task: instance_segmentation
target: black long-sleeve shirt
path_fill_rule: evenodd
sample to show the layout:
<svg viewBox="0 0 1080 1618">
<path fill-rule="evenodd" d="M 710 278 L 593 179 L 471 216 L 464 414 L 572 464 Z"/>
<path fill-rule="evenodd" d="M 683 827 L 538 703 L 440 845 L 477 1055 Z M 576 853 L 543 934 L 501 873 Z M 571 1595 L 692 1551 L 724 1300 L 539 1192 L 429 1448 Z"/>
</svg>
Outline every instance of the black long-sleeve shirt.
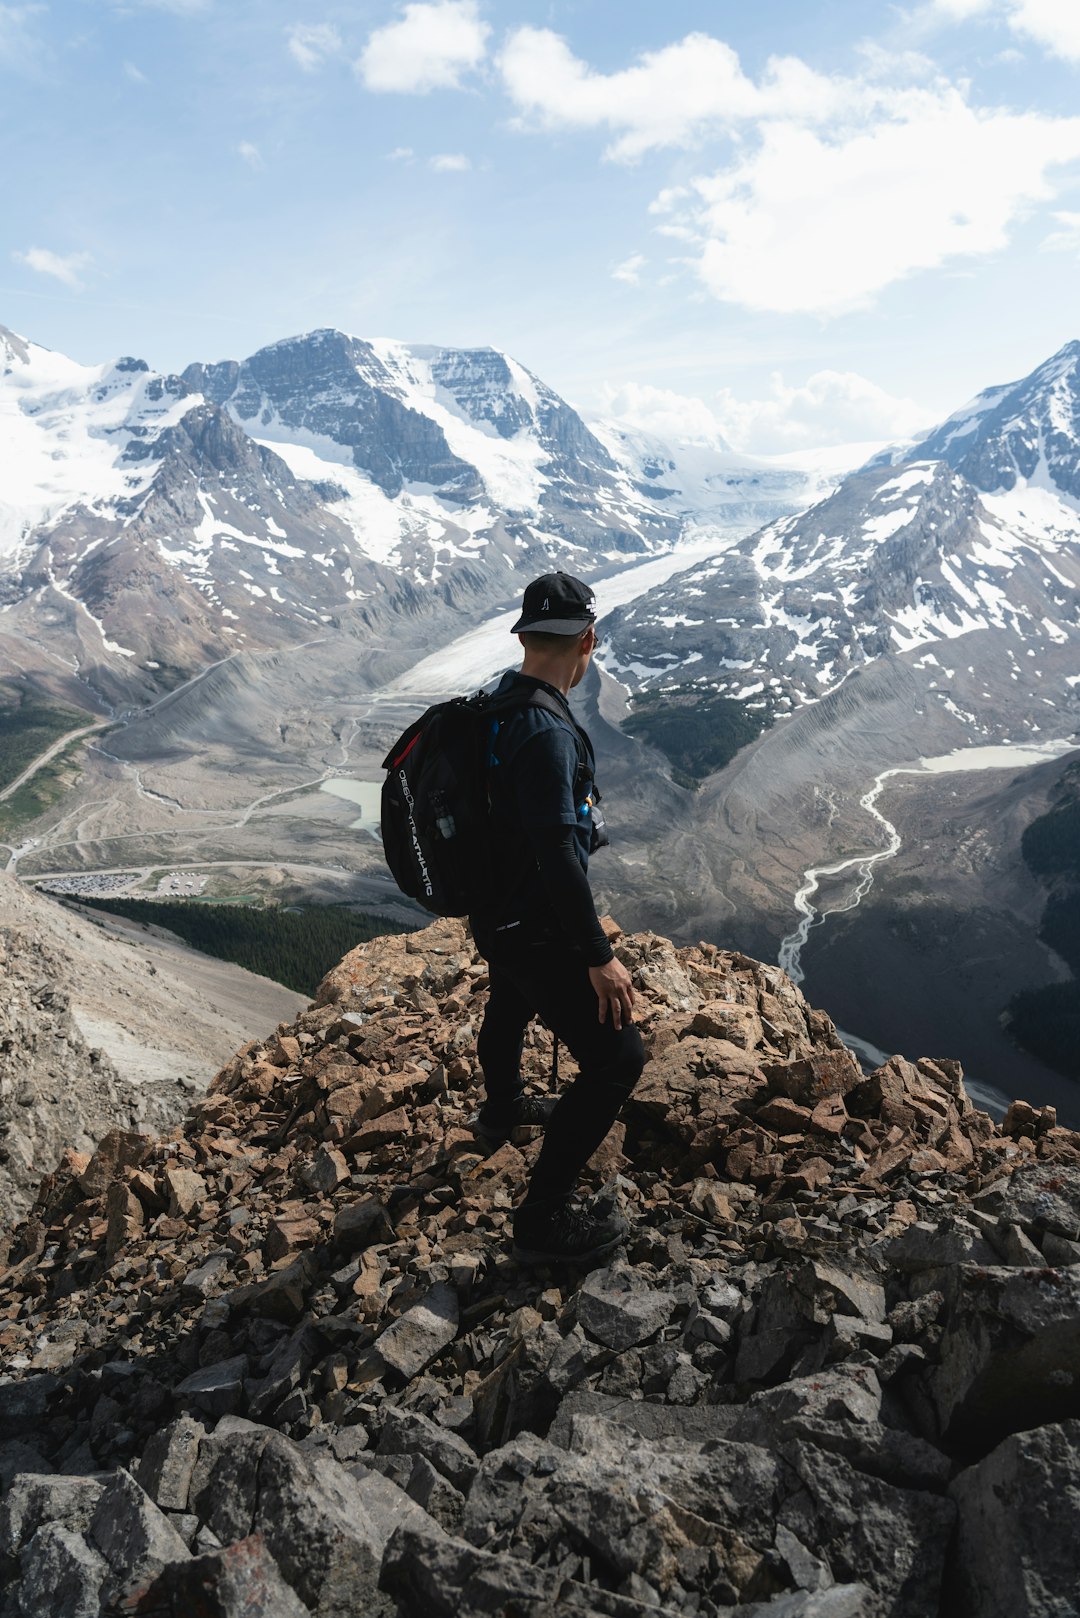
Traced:
<svg viewBox="0 0 1080 1618">
<path fill-rule="evenodd" d="M 504 675 L 497 694 L 519 687 L 524 695 L 541 688 L 565 708 L 566 720 L 533 705 L 505 715 L 491 740 L 489 769 L 493 859 L 499 900 L 490 913 L 472 918 L 485 934 L 505 941 L 557 938 L 579 951 L 588 965 L 604 965 L 614 956 L 600 925 L 587 876 L 592 827 L 594 756 L 587 735 L 574 727 L 566 699 L 554 686 L 521 674 Z"/>
</svg>

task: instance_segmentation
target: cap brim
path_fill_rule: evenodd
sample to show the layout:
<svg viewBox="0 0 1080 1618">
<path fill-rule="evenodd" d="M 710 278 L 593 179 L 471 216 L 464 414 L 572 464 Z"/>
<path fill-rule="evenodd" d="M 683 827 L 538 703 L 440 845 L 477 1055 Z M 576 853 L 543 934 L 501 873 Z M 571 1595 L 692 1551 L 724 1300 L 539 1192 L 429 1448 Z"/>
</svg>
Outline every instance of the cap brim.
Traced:
<svg viewBox="0 0 1080 1618">
<path fill-rule="evenodd" d="M 596 622 L 595 617 L 579 619 L 562 619 L 550 620 L 543 618 L 528 620 L 523 617 L 511 629 L 512 634 L 536 631 L 552 634 L 569 636 L 582 634 Z"/>
</svg>

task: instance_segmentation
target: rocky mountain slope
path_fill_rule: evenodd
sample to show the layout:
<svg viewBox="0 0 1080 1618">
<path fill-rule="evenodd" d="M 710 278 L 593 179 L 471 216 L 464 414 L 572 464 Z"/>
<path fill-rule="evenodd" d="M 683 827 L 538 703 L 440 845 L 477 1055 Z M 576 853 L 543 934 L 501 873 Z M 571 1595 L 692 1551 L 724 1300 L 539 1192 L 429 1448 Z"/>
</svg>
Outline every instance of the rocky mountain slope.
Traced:
<svg viewBox="0 0 1080 1618">
<path fill-rule="evenodd" d="M 655 727 L 695 723 L 695 705 L 716 694 L 736 700 L 769 729 L 708 781 L 684 812 L 669 812 L 655 863 L 629 871 L 626 899 L 652 899 L 651 924 L 677 928 L 683 915 L 694 931 L 765 955 L 790 946 L 809 894 L 816 913 L 802 961 L 814 991 L 855 1032 L 889 1050 L 916 1028 L 964 1029 L 964 1055 L 983 1082 L 1004 1089 L 1018 1060 L 999 1028 L 1003 1006 L 1047 967 L 1030 893 L 1016 912 L 997 878 L 1015 853 L 1017 814 L 1038 815 L 1043 777 L 1080 734 L 1080 512 L 1073 486 L 1080 462 L 1080 345 L 1070 344 L 1027 378 L 981 396 L 921 442 L 848 478 L 827 498 L 709 557 L 615 612 L 605 623 L 604 667 L 630 694 L 647 691 Z M 911 828 L 894 814 L 914 792 L 920 798 Z M 921 770 L 925 759 L 934 767 L 918 780 L 886 772 Z M 965 780 L 964 760 L 993 774 Z M 978 830 L 964 818 L 963 805 L 978 805 Z M 1004 805 L 995 835 L 989 798 Z M 887 972 L 866 968 L 888 956 Z M 826 911 L 840 918 L 817 930 Z"/>
<path fill-rule="evenodd" d="M 753 1618 L 1003 1618 L 1067 1613 L 1076 1591 L 1071 1503 L 1080 1479 L 1080 1137 L 1019 1102 L 1001 1129 L 970 1104 L 955 1062 L 891 1060 L 868 1077 L 780 971 L 706 945 L 677 951 L 659 936 L 614 937 L 638 987 L 649 1063 L 624 1118 L 592 1162 L 591 1182 L 626 1205 L 633 1228 L 624 1254 L 593 1272 L 520 1270 L 507 1255 L 508 1217 L 539 1144 L 534 1130 L 484 1157 L 465 1125 L 477 1097 L 473 1051 L 486 974 L 457 922 L 360 947 L 325 981 L 312 1008 L 236 1055 L 180 1128 L 159 1140 L 117 1129 L 90 1156 L 68 1151 L 10 1243 L 0 1284 L 1 1552 L 11 1614 L 297 1615 L 603 1614 L 615 1618 L 734 1612 Z M 532 1036 L 526 1059 L 533 1085 L 545 1085 L 546 1039 Z"/>
<path fill-rule="evenodd" d="M 7 1227 L 26 1212 L 41 1179 L 66 1145 L 89 1153 L 112 1128 L 163 1130 L 184 1116 L 193 1094 L 202 1093 L 223 1059 L 245 1035 L 303 1004 L 301 997 L 277 984 L 188 949 L 178 941 L 104 918 L 101 926 L 0 875 L 0 1225 Z"/>
<path fill-rule="evenodd" d="M 838 490 L 800 514 L 780 519 L 726 553 L 690 569 L 616 614 L 610 626 L 607 666 L 634 689 L 687 679 L 732 696 L 764 695 L 781 711 L 833 691 L 854 671 L 884 656 L 902 656 L 916 669 L 929 670 L 926 689 L 975 735 L 996 736 L 1055 726 L 1055 708 L 1078 714 L 1076 671 L 1080 619 L 1080 344 L 1071 344 L 1017 385 L 988 391 L 904 455 L 899 464 L 874 467 L 845 479 Z"/>
</svg>

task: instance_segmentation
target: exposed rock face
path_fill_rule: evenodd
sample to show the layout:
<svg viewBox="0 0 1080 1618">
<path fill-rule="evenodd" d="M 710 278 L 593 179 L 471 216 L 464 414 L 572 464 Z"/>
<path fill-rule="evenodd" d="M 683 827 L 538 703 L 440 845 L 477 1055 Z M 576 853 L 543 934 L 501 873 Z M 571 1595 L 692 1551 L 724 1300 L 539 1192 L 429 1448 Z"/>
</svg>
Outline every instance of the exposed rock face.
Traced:
<svg viewBox="0 0 1080 1618">
<path fill-rule="evenodd" d="M 110 1128 L 158 1130 L 171 1124 L 187 1108 L 188 1094 L 171 1086 L 140 1087 L 121 1079 L 104 1050 L 89 1048 L 71 1014 L 65 983 L 65 963 L 32 932 L 0 926 L 0 1244 L 16 1218 L 28 1208 L 46 1165 L 54 1164 L 66 1146 L 88 1153 Z"/>
<path fill-rule="evenodd" d="M 633 1225 L 625 1252 L 595 1271 L 519 1269 L 507 1252 L 508 1217 L 540 1144 L 532 1129 L 485 1157 L 465 1124 L 477 1100 L 474 1048 L 487 974 L 458 922 L 437 922 L 420 935 L 376 940 L 347 956 L 297 1021 L 238 1054 L 181 1128 L 160 1140 L 116 1131 L 87 1163 L 69 1154 L 43 1188 L 0 1276 L 1 1551 L 21 1618 L 124 1602 L 126 1612 L 243 1614 L 562 1615 L 770 1614 L 770 1618 L 979 1618 L 1008 1611 L 1057 1618 L 1076 1597 L 1073 1564 L 1043 1545 L 1037 1491 L 1052 1489 L 1065 1539 L 1068 1505 L 1079 1485 L 1075 1363 L 1080 1265 L 1059 1262 L 1080 1226 L 1080 1139 L 1043 1113 L 1015 1109 L 1006 1134 L 970 1104 L 955 1063 L 893 1061 L 864 1077 L 832 1029 L 779 971 L 706 945 L 679 951 L 652 934 L 615 939 L 638 987 L 649 1065 L 624 1117 L 589 1166 L 592 1184 L 625 1204 Z M 1046 1368 L 1038 1409 L 991 1393 Z M 530 1082 L 543 1085 L 548 1036 L 534 1031 L 526 1053 Z M 993 1556 L 1010 1559 L 1008 1577 L 992 1580 Z M 990 1396 L 996 1431 L 977 1420 Z"/>
<path fill-rule="evenodd" d="M 162 939 L 147 938 L 138 949 L 125 934 L 105 931 L 92 921 L 0 873 L 0 1242 L 29 1207 L 42 1176 L 54 1166 L 65 1146 L 87 1156 L 110 1130 L 158 1132 L 182 1119 L 193 1095 L 204 1091 L 223 1057 L 251 1030 L 304 1004 L 301 997 L 279 985 Z M 87 1192 L 105 1189 L 105 1178 Z"/>
</svg>

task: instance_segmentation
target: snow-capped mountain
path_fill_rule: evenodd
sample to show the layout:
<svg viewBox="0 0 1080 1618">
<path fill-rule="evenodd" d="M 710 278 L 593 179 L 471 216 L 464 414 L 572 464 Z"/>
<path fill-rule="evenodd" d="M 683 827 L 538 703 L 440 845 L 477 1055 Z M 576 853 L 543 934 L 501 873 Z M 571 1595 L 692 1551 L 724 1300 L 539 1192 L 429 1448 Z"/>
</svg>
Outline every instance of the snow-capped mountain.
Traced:
<svg viewBox="0 0 1080 1618">
<path fill-rule="evenodd" d="M 1021 381 L 987 389 L 902 455 L 904 460 L 940 459 L 948 462 L 980 490 L 989 493 L 1037 488 L 1080 502 L 1080 341 L 1072 341 Z"/>
<path fill-rule="evenodd" d="M 1080 487 L 1080 344 L 1071 344 L 1022 382 L 985 393 L 893 463 L 853 474 L 831 495 L 797 515 L 784 517 L 722 554 L 688 570 L 616 614 L 607 627 L 605 656 L 609 670 L 632 687 L 696 682 L 731 696 L 771 704 L 780 710 L 819 698 L 841 684 L 851 672 L 885 655 L 903 656 L 919 667 L 948 667 L 932 684 L 937 696 L 987 734 L 1010 724 L 1011 697 L 1002 702 L 1000 674 L 1038 707 L 1077 706 L 1080 660 L 1080 502 L 1071 491 Z M 958 665 L 963 696 L 949 688 Z"/>
<path fill-rule="evenodd" d="M 274 647 L 397 608 L 415 613 L 434 595 L 498 599 L 516 592 L 518 573 L 561 563 L 588 574 L 622 556 L 669 544 L 677 525 L 644 497 L 564 402 L 510 359 L 491 351 L 409 350 L 324 332 L 274 345 L 242 363 L 190 367 L 183 377 L 156 375 L 139 359 L 85 367 L 3 330 L 0 334 L 0 601 L 8 671 L 20 665 L 13 643 L 21 634 L 110 697 L 159 688 L 237 649 Z"/>
<path fill-rule="evenodd" d="M 458 350 L 361 339 L 327 329 L 269 345 L 244 361 L 190 365 L 181 376 L 160 375 L 130 357 L 104 366 L 82 366 L 0 328 L 0 638 L 0 673 L 20 666 L 15 640 L 33 641 L 111 699 L 155 691 L 238 649 L 275 648 L 398 612 L 420 614 L 442 601 L 480 608 L 515 597 L 524 577 L 558 565 L 589 576 L 670 547 L 690 520 L 747 527 L 806 502 L 806 479 L 785 469 L 780 476 L 699 445 L 690 478 L 670 448 L 593 432 L 569 405 L 517 361 L 493 349 Z"/>
</svg>

